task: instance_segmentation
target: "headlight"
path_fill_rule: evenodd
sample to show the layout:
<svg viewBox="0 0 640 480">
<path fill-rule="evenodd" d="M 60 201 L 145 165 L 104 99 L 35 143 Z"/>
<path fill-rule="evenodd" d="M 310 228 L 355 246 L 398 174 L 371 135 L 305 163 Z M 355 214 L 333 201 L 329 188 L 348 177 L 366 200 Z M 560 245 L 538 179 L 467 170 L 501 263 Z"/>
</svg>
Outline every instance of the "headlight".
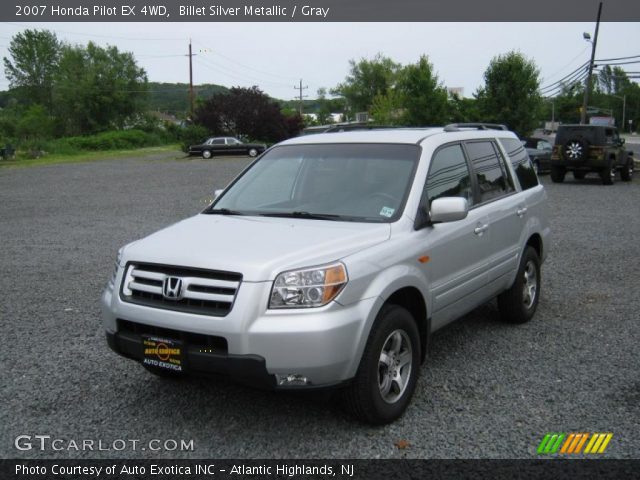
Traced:
<svg viewBox="0 0 640 480">
<path fill-rule="evenodd" d="M 335 298 L 347 283 L 348 279 L 345 266 L 340 263 L 330 265 L 284 272 L 279 274 L 274 281 L 270 297 L 269 308 L 275 309 L 282 308 L 303 308 L 324 306 Z"/>
<path fill-rule="evenodd" d="M 114 268 L 112 275 L 109 280 L 108 284 L 108 288 L 112 290 L 114 288 L 119 266 L 120 266 L 121 261 L 122 257 L 122 249 L 123 251 L 122 247 L 118 252 Z"/>
</svg>

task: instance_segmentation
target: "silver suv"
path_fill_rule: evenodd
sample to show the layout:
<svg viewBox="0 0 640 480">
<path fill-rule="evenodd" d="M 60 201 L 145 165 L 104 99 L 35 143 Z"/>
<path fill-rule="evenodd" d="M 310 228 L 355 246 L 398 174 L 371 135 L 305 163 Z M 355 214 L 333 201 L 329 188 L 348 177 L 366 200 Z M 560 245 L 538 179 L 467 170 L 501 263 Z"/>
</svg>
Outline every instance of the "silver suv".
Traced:
<svg viewBox="0 0 640 480">
<path fill-rule="evenodd" d="M 521 142 L 513 132 L 483 124 L 463 124 L 430 129 L 390 129 L 320 134 L 294 138 L 272 147 L 246 169 L 201 213 L 121 248 L 115 270 L 101 301 L 108 345 L 119 354 L 142 363 L 147 370 L 164 377 L 187 374 L 225 374 L 239 381 L 275 389 L 306 389 L 342 387 L 347 406 L 358 418 L 371 423 L 387 423 L 399 417 L 410 402 L 433 332 L 496 296 L 502 320 L 521 324 L 534 316 L 540 295 L 541 264 L 546 255 L 549 227 L 545 212 L 546 196 Z"/>
</svg>

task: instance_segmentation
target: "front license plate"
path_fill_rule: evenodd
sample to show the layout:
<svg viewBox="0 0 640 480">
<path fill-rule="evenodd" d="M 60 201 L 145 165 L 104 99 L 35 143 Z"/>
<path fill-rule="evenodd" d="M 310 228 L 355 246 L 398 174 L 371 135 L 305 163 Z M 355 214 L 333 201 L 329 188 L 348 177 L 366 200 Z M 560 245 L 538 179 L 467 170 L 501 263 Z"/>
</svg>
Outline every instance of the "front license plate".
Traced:
<svg viewBox="0 0 640 480">
<path fill-rule="evenodd" d="M 183 352 L 182 343 L 176 340 L 153 336 L 143 336 L 143 364 L 151 366 L 161 368 L 177 372 L 184 372 Z"/>
</svg>

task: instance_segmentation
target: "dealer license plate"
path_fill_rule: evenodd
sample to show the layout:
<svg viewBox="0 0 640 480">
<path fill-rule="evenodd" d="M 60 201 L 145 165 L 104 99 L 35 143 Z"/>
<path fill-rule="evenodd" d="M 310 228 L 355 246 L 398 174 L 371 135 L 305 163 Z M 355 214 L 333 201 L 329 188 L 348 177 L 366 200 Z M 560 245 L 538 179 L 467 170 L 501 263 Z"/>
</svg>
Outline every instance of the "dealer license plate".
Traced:
<svg viewBox="0 0 640 480">
<path fill-rule="evenodd" d="M 176 340 L 153 336 L 143 336 L 143 363 L 150 366 L 169 370 L 177 372 L 184 372 L 183 346 L 181 342 Z"/>
</svg>

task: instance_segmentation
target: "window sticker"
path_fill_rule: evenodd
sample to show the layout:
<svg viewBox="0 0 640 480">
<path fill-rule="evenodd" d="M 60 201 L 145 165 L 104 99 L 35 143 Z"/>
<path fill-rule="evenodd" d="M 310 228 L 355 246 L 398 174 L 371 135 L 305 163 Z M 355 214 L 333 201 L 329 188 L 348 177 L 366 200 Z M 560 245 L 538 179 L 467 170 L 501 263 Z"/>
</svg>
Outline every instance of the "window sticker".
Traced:
<svg viewBox="0 0 640 480">
<path fill-rule="evenodd" d="M 395 209 L 394 208 L 386 207 L 386 206 L 382 208 L 379 214 L 382 216 L 387 217 L 387 218 L 392 217 L 395 211 Z"/>
</svg>

